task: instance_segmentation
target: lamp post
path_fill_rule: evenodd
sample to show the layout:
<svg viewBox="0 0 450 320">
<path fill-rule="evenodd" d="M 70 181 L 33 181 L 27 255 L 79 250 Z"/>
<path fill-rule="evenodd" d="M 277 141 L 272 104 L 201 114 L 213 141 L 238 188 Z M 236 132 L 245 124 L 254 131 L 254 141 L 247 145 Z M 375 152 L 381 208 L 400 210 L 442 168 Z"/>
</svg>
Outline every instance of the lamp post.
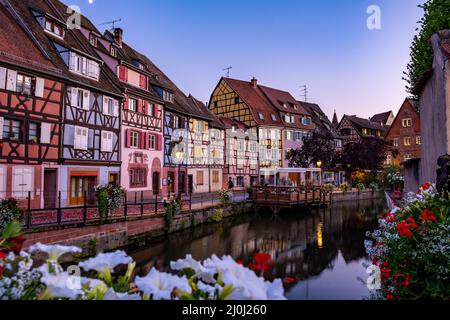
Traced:
<svg viewBox="0 0 450 320">
<path fill-rule="evenodd" d="M 184 152 L 181 150 L 176 152 L 176 157 L 178 161 L 178 195 L 180 199 L 181 197 L 181 188 L 182 184 L 181 177 L 181 167 L 184 157 Z"/>
<path fill-rule="evenodd" d="M 320 160 L 318 160 L 316 164 L 317 166 L 317 168 L 321 169 L 322 165 L 322 161 Z M 321 170 L 319 174 L 320 176 L 320 180 L 319 182 L 321 186 L 322 184 L 323 177 L 322 174 Z"/>
</svg>

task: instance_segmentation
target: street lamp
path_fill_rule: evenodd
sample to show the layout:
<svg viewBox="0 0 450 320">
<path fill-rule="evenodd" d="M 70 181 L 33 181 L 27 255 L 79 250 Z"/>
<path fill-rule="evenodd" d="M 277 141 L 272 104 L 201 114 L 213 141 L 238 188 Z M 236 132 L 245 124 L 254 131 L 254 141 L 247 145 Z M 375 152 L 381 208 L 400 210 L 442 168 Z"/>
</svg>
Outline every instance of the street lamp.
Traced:
<svg viewBox="0 0 450 320">
<path fill-rule="evenodd" d="M 316 163 L 318 168 L 321 168 L 322 164 L 322 161 L 318 160 L 320 161 L 316 161 L 318 162 Z"/>
<path fill-rule="evenodd" d="M 181 197 L 181 188 L 182 184 L 181 177 L 181 166 L 184 158 L 184 154 L 183 150 L 180 150 L 176 152 L 176 157 L 178 161 L 178 193 L 180 199 Z"/>
</svg>

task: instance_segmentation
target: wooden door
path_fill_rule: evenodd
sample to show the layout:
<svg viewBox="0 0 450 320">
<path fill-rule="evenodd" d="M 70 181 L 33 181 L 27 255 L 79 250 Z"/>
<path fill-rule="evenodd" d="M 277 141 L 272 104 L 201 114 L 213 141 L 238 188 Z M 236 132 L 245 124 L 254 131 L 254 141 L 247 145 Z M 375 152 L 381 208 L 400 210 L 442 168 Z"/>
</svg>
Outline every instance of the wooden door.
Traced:
<svg viewBox="0 0 450 320">
<path fill-rule="evenodd" d="M 52 209 L 56 208 L 57 204 L 56 205 L 57 197 L 57 170 L 55 169 L 45 169 L 44 172 L 44 208 L 47 209 Z"/>
</svg>

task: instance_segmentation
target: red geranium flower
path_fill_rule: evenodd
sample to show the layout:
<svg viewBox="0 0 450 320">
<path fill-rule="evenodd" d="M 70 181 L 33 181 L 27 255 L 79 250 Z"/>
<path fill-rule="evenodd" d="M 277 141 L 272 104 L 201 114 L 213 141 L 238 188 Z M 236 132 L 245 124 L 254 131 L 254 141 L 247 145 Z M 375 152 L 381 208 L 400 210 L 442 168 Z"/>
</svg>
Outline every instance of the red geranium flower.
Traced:
<svg viewBox="0 0 450 320">
<path fill-rule="evenodd" d="M 389 293 L 386 295 L 386 299 L 389 300 L 394 300 L 394 298 L 393 294 Z"/>
<path fill-rule="evenodd" d="M 270 259 L 271 261 L 271 256 L 270 254 L 258 253 L 253 258 L 256 263 L 257 264 L 249 264 L 249 268 L 256 272 L 260 272 L 262 274 L 273 266 L 273 264 L 269 264 Z"/>
<path fill-rule="evenodd" d="M 388 213 L 385 218 L 386 222 L 391 223 L 395 222 L 396 220 L 396 218 L 394 214 L 392 213 Z"/>
<path fill-rule="evenodd" d="M 295 279 L 288 277 L 287 276 L 284 280 L 285 285 L 286 284 L 290 284 L 295 282 Z"/>
<path fill-rule="evenodd" d="M 236 260 L 236 262 L 237 264 L 244 265 L 244 262 L 241 260 Z"/>
<path fill-rule="evenodd" d="M 436 217 L 432 211 L 431 213 L 431 211 L 427 209 L 422 212 L 422 220 L 425 221 L 436 222 Z"/>
<path fill-rule="evenodd" d="M 0 251 L 0 260 L 4 260 L 6 258 L 7 254 L 4 252 Z M 0 278 L 2 277 L 3 273 L 3 268 L 4 267 L 0 266 Z"/>
<path fill-rule="evenodd" d="M 430 188 L 431 188 L 431 184 L 430 183 L 426 183 L 421 186 L 421 190 L 426 191 Z"/>
</svg>

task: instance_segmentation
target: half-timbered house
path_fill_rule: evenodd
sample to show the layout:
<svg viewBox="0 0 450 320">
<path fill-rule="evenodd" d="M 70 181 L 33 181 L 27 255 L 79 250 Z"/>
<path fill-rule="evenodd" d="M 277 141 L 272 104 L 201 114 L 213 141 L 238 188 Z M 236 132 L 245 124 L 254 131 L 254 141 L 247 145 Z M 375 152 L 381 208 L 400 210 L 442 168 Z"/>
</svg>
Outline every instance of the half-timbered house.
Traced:
<svg viewBox="0 0 450 320">
<path fill-rule="evenodd" d="M 309 136 L 316 126 L 312 121 L 311 114 L 288 92 L 260 85 L 259 88 L 278 111 L 278 114 L 283 124 L 282 141 L 283 148 L 282 153 L 283 167 L 289 167 L 288 161 L 286 159 L 286 153 L 293 149 L 301 149 L 303 146 L 303 138 Z"/>
<path fill-rule="evenodd" d="M 25 25 L 13 6 L 5 3 L 0 3 L 0 75 L 0 199 L 13 197 L 22 202 L 28 201 L 29 197 L 31 207 L 38 208 L 42 206 L 51 207 L 56 205 L 56 194 L 58 187 L 59 142 L 61 134 L 61 102 L 63 94 L 62 73 L 51 61 L 48 52 L 42 48 L 31 32 Z"/>
<path fill-rule="evenodd" d="M 211 192 L 220 191 L 223 186 L 224 147 L 225 141 L 225 133 L 223 124 L 202 102 L 190 95 L 189 97 L 195 108 L 205 115 L 204 120 L 197 118 L 191 118 L 189 128 L 189 144 L 188 148 L 189 152 L 188 167 L 188 187 L 194 193 Z"/>
<path fill-rule="evenodd" d="M 284 126 L 278 110 L 273 106 L 259 86 L 255 78 L 248 82 L 224 77 L 219 82 L 212 94 L 209 105 L 212 112 L 222 117 L 239 120 L 250 128 L 256 128 L 258 132 L 259 150 L 259 169 L 260 179 L 259 183 L 264 183 L 274 184 L 276 179 L 276 169 L 284 166 L 283 165 L 282 131 Z"/>
<path fill-rule="evenodd" d="M 112 180 L 118 181 L 120 170 L 120 120 L 119 105 L 122 99 L 121 93 L 114 81 L 114 75 L 104 64 L 96 52 L 92 49 L 79 28 L 67 28 L 68 23 L 73 17 L 74 11 L 58 0 L 25 0 L 12 2 L 19 15 L 23 17 L 24 23 L 32 32 L 41 45 L 49 53 L 51 61 L 64 72 L 66 80 L 62 95 L 62 135 L 60 141 L 60 155 L 59 190 L 62 190 L 62 204 L 78 205 L 83 203 L 86 197 L 89 202 L 95 198 L 94 189 L 96 185 L 107 183 Z"/>
<path fill-rule="evenodd" d="M 344 116 L 338 126 L 337 129 L 341 136 L 342 136 L 344 145 L 348 143 L 360 143 L 366 138 L 376 138 L 384 140 L 387 128 L 379 123 L 370 121 L 370 120 L 361 118 L 354 116 L 344 115 Z"/>
<path fill-rule="evenodd" d="M 82 25 L 82 31 L 85 37 L 119 81 L 124 97 L 124 101 L 121 111 L 121 162 L 122 160 L 120 185 L 130 192 L 144 192 L 144 196 L 161 195 L 163 158 L 163 134 L 162 129 L 163 109 L 162 100 L 150 85 L 149 78 L 155 77 L 147 68 L 148 62 L 146 57 L 132 48 L 123 41 L 123 29 L 117 28 L 106 32 L 102 35 L 88 19 L 84 19 Z"/>
<path fill-rule="evenodd" d="M 234 185 L 237 190 L 243 190 L 247 186 L 258 184 L 259 165 L 258 158 L 259 149 L 258 146 L 258 133 L 256 127 L 250 128 L 242 122 L 231 118 L 220 117 L 220 119 L 224 125 L 226 130 L 224 159 L 225 163 L 223 171 L 223 179 L 225 187 L 229 180 L 233 181 Z"/>
</svg>

